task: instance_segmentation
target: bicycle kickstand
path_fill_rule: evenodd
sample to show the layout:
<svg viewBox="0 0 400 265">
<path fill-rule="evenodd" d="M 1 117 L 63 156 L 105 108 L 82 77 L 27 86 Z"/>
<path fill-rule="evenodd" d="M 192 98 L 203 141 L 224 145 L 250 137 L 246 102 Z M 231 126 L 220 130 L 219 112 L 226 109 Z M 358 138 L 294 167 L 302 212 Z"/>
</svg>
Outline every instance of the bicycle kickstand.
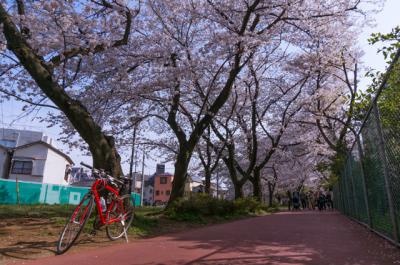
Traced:
<svg viewBox="0 0 400 265">
<path fill-rule="evenodd" d="M 127 232 L 127 230 L 125 226 L 125 221 L 121 220 L 121 223 L 123 227 L 124 231 L 124 236 L 126 240 L 126 243 L 129 243 Z"/>
</svg>

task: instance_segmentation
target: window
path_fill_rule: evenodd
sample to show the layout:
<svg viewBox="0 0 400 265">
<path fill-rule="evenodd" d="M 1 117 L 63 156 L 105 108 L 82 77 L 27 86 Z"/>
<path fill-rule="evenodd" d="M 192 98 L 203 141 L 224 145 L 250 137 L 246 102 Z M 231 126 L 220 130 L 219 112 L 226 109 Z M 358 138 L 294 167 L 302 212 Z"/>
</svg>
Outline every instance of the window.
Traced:
<svg viewBox="0 0 400 265">
<path fill-rule="evenodd" d="M 11 172 L 13 174 L 18 174 L 31 175 L 32 171 L 32 161 L 14 161 L 13 164 Z"/>
<path fill-rule="evenodd" d="M 167 190 L 166 193 L 166 195 L 170 195 L 170 190 Z"/>
<path fill-rule="evenodd" d="M 159 196 L 160 194 L 159 190 L 156 191 L 156 196 Z"/>
<path fill-rule="evenodd" d="M 163 191 L 161 191 L 161 195 L 163 195 Z"/>
<path fill-rule="evenodd" d="M 167 184 L 167 177 L 160 177 L 160 184 Z"/>
</svg>

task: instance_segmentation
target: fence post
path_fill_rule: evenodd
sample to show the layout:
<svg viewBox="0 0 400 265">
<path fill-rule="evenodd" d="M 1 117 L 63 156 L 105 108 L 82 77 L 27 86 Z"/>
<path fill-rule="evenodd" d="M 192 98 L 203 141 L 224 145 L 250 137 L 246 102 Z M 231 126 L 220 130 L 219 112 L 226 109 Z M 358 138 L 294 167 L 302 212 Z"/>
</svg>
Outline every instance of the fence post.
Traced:
<svg viewBox="0 0 400 265">
<path fill-rule="evenodd" d="M 372 227 L 372 223 L 371 218 L 369 205 L 367 193 L 367 187 L 365 177 L 364 165 L 363 160 L 364 160 L 364 156 L 359 135 L 357 135 L 356 138 L 356 145 L 358 146 L 358 150 L 360 162 L 361 177 L 363 189 L 363 195 L 367 213 L 368 224 L 371 229 Z"/>
<path fill-rule="evenodd" d="M 20 195 L 19 184 L 18 177 L 16 177 L 16 182 L 15 180 L 16 186 L 16 193 L 17 203 L 19 207 L 20 205 Z"/>
<path fill-rule="evenodd" d="M 384 144 L 385 144 L 382 131 L 380 115 L 376 101 L 374 101 L 373 106 L 378 134 L 378 149 L 381 155 L 381 160 L 382 158 L 384 172 L 383 173 L 384 179 L 385 189 L 387 196 L 389 208 L 390 217 L 391 219 L 393 231 L 392 230 L 394 242 L 399 242 L 398 235 L 398 230 L 396 218 L 394 209 L 393 200 L 391 189 L 389 181 L 389 171 L 388 169 L 386 153 Z"/>
<path fill-rule="evenodd" d="M 348 181 L 347 168 L 347 164 L 344 165 L 344 170 L 343 185 L 345 193 L 345 206 L 346 212 L 345 210 L 346 215 L 350 216 L 351 214 L 350 197 Z"/>
</svg>

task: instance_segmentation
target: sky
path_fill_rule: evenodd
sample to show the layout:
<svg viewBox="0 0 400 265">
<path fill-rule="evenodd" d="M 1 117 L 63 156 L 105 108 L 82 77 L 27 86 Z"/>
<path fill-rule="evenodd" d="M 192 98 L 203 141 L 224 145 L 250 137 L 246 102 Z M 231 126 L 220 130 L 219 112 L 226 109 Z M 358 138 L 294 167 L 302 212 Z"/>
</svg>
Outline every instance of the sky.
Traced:
<svg viewBox="0 0 400 265">
<path fill-rule="evenodd" d="M 378 32 L 386 33 L 391 31 L 391 29 L 400 24 L 400 17 L 399 13 L 400 7 L 400 0 L 387 0 L 381 12 L 373 16 L 375 23 L 374 27 L 368 26 L 364 28 L 357 41 L 360 48 L 364 51 L 364 55 L 362 59 L 364 67 L 367 67 L 382 71 L 385 67 L 385 63 L 381 54 L 376 53 L 378 47 L 369 45 L 367 41 L 371 33 Z M 46 124 L 41 123 L 37 120 L 32 120 L 35 115 L 30 115 L 19 119 L 13 123 L 15 119 L 23 114 L 21 109 L 22 104 L 12 100 L 12 101 L 0 103 L 0 128 L 10 128 L 32 130 L 37 131 L 41 131 L 55 140 L 61 131 L 58 127 L 48 128 Z M 91 157 L 83 154 L 80 150 L 71 150 L 66 146 L 59 142 L 53 143 L 56 147 L 70 155 L 75 164 L 79 164 L 81 161 L 91 164 Z M 155 159 L 145 158 L 145 174 L 151 174 L 155 172 L 156 164 L 162 161 L 162 158 Z M 361 74 L 360 77 L 360 89 L 367 87 L 370 81 Z M 128 173 L 129 169 L 129 157 L 123 157 L 123 167 L 124 173 Z M 172 163 L 166 163 L 166 171 L 173 173 L 174 169 Z M 141 173 L 141 155 L 139 155 L 137 171 Z M 39 114 L 45 114 L 46 110 L 42 110 Z M 152 157 L 157 157 L 157 154 L 153 154 Z"/>
</svg>

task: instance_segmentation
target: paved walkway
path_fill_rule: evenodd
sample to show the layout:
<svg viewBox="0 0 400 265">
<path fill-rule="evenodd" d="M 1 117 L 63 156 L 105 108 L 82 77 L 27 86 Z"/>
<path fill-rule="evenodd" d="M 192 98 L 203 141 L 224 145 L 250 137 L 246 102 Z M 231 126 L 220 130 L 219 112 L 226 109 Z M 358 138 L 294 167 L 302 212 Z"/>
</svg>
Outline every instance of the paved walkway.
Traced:
<svg viewBox="0 0 400 265">
<path fill-rule="evenodd" d="M 120 244 L 109 247 L 37 260 L 26 264 L 54 265 L 58 264 L 73 265 L 145 264 L 149 265 L 198 264 L 275 264 L 283 265 L 308 264 L 328 265 L 332 264 L 343 265 L 371 265 L 400 264 L 400 250 L 392 246 L 388 243 L 354 222 L 336 212 L 293 212 L 289 213 L 281 213 L 263 217 L 254 218 L 192 230 L 187 232 L 143 240 L 138 240 L 129 244 Z"/>
</svg>

